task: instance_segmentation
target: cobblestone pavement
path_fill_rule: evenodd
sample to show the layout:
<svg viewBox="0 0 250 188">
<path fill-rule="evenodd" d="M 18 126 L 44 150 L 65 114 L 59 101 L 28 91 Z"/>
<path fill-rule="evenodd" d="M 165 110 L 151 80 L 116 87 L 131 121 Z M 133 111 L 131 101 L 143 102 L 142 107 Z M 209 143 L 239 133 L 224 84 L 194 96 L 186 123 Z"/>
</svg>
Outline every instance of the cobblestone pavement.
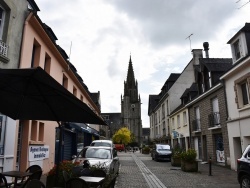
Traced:
<svg viewBox="0 0 250 188">
<path fill-rule="evenodd" d="M 139 187 L 148 188 L 183 188 L 196 188 L 200 187 L 209 188 L 238 188 L 240 187 L 237 181 L 237 172 L 221 166 L 212 165 L 212 176 L 209 176 L 209 164 L 199 164 L 199 171 L 196 173 L 184 172 L 179 169 L 181 168 L 172 167 L 170 162 L 157 162 L 153 161 L 149 155 L 142 154 L 138 152 L 135 153 L 131 152 L 123 153 L 125 152 L 119 152 L 118 155 L 121 163 L 120 172 L 116 182 L 115 188 L 135 188 Z"/>
</svg>

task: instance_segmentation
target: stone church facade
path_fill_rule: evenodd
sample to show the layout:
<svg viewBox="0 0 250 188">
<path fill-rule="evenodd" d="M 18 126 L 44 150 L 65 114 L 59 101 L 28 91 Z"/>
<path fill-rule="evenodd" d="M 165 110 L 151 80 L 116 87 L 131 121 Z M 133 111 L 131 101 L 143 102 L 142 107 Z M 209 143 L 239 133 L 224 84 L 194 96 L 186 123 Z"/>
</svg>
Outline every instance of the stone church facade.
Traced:
<svg viewBox="0 0 250 188">
<path fill-rule="evenodd" d="M 133 134 L 135 137 L 135 142 L 136 142 L 140 145 L 142 142 L 142 130 L 141 109 L 141 101 L 140 96 L 138 93 L 138 84 L 136 80 L 135 79 L 131 56 L 130 57 L 128 69 L 126 82 L 125 80 L 124 83 L 124 94 L 121 98 L 121 122 L 122 126 L 126 126 Z"/>
</svg>

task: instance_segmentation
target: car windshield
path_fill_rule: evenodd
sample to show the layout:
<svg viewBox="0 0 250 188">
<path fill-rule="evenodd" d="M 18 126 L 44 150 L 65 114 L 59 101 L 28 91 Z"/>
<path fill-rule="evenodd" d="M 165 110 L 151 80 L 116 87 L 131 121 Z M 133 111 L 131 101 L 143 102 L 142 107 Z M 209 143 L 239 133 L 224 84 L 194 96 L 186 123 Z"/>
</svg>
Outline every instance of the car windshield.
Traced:
<svg viewBox="0 0 250 188">
<path fill-rule="evenodd" d="M 93 142 L 92 141 L 91 146 L 102 146 L 111 147 L 111 144 L 106 142 Z"/>
<path fill-rule="evenodd" d="M 170 147 L 167 145 L 158 145 L 157 148 L 157 150 L 162 151 L 170 151 Z"/>
<path fill-rule="evenodd" d="M 79 153 L 78 157 L 81 158 L 94 158 L 105 159 L 109 159 L 111 158 L 111 154 L 110 149 L 100 148 L 87 148 L 83 150 Z"/>
</svg>

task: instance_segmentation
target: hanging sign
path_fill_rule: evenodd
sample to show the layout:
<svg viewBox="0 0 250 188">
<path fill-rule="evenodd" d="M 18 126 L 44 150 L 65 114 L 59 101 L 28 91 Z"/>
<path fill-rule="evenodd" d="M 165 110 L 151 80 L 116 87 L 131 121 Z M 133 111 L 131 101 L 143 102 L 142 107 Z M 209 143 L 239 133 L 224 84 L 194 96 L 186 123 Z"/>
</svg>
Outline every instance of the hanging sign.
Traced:
<svg viewBox="0 0 250 188">
<path fill-rule="evenodd" d="M 42 160 L 46 158 L 49 158 L 49 146 L 47 145 L 42 146 L 38 145 L 32 145 L 30 146 L 29 147 L 29 161 L 35 161 Z"/>
</svg>

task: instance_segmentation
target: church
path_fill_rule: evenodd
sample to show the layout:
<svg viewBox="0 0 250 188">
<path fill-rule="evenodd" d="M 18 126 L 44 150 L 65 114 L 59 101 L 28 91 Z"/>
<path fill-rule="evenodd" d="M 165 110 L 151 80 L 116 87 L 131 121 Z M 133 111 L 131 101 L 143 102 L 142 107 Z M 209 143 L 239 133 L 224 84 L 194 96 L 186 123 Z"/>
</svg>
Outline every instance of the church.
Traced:
<svg viewBox="0 0 250 188">
<path fill-rule="evenodd" d="M 135 143 L 136 141 L 139 145 L 142 144 L 142 130 L 141 109 L 141 101 L 140 96 L 138 93 L 138 84 L 136 80 L 135 79 L 132 61 L 130 56 L 129 64 L 128 68 L 127 77 L 126 81 L 124 81 L 124 94 L 121 98 L 121 126 L 124 126 L 128 128 L 133 134 L 135 138 Z"/>
</svg>

